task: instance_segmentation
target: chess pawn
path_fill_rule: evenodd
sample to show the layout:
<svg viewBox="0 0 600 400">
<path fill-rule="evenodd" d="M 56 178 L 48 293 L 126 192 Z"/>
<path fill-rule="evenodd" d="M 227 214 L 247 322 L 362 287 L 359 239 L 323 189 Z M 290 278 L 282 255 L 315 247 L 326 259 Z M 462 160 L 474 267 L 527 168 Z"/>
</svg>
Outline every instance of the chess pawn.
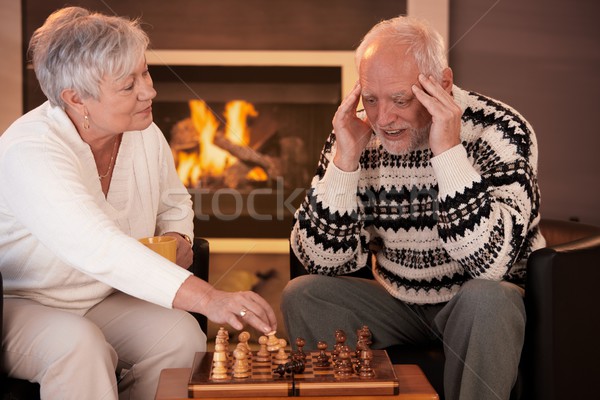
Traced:
<svg viewBox="0 0 600 400">
<path fill-rule="evenodd" d="M 213 354 L 213 363 L 211 377 L 214 380 L 225 380 L 229 378 L 227 372 L 227 365 L 228 359 L 227 354 L 225 350 L 225 345 L 222 343 L 216 343 L 215 346 L 215 350 Z"/>
<path fill-rule="evenodd" d="M 263 335 L 259 337 L 258 342 L 260 347 L 256 354 L 254 359 L 259 362 L 269 362 L 271 359 L 271 354 L 267 349 L 267 345 L 268 337 Z"/>
<path fill-rule="evenodd" d="M 235 360 L 233 366 L 233 377 L 238 379 L 243 378 L 248 378 L 250 375 L 250 366 L 248 360 L 248 354 L 245 350 L 243 345 L 233 351 L 233 355 Z"/>
<path fill-rule="evenodd" d="M 374 378 L 375 374 L 371 366 L 371 361 L 373 357 L 373 354 L 371 350 L 367 348 L 367 349 L 361 351 L 359 358 L 359 363 L 360 367 L 358 373 L 361 378 Z"/>
<path fill-rule="evenodd" d="M 303 350 L 303 346 L 304 347 L 306 343 L 305 339 L 298 337 L 296 340 L 297 351 L 296 352 L 293 356 L 294 359 L 298 359 L 304 361 L 306 360 L 306 355 Z"/>
<path fill-rule="evenodd" d="M 239 344 L 238 342 L 234 351 L 237 350 L 242 351 L 247 359 L 251 359 L 252 357 L 251 352 L 249 352 L 248 347 L 243 343 L 239 342 Z M 232 356 L 233 358 L 233 354 L 232 352 Z"/>
<path fill-rule="evenodd" d="M 238 346 L 243 347 L 248 354 L 251 354 L 251 350 L 249 345 L 248 342 L 250 338 L 250 333 L 246 331 L 242 331 L 238 336 Z"/>
<path fill-rule="evenodd" d="M 280 349 L 279 340 L 275 335 L 276 331 L 274 331 L 267 334 L 268 338 L 267 345 L 267 350 L 272 353 L 272 352 L 276 352 Z"/>
<path fill-rule="evenodd" d="M 338 355 L 337 362 L 334 368 L 334 373 L 339 376 L 343 377 L 350 376 L 354 373 L 351 357 L 350 351 L 348 347 L 344 345 L 340 349 Z"/>
<path fill-rule="evenodd" d="M 283 339 L 279 339 L 279 348 L 274 358 L 273 363 L 278 364 L 283 364 L 287 363 L 288 359 L 288 355 L 286 352 L 285 348 L 287 344 L 286 340 L 282 338 Z"/>
<path fill-rule="evenodd" d="M 317 346 L 318 351 L 319 349 L 319 354 L 315 363 L 315 366 L 322 367 L 328 367 L 330 364 L 330 358 L 326 351 L 327 349 L 327 343 L 323 341 L 318 341 Z"/>
</svg>

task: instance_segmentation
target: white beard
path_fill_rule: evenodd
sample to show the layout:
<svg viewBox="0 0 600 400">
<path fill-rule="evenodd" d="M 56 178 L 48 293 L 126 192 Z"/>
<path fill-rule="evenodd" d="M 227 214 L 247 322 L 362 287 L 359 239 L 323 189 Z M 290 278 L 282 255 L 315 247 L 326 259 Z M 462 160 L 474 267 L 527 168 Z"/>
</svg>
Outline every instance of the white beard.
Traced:
<svg viewBox="0 0 600 400">
<path fill-rule="evenodd" d="M 376 133 L 382 145 L 387 152 L 393 155 L 400 155 L 408 153 L 420 148 L 424 148 L 428 145 L 429 133 L 432 124 L 430 123 L 421 129 L 409 128 L 407 132 L 402 134 L 406 136 L 401 140 L 395 141 L 389 140 L 377 130 L 373 126 L 373 129 Z"/>
</svg>

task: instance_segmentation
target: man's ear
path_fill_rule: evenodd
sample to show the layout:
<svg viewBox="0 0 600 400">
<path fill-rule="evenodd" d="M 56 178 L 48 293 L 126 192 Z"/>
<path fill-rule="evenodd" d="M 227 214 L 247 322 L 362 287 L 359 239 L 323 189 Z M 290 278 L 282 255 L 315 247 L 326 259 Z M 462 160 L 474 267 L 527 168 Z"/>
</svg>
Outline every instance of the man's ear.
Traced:
<svg viewBox="0 0 600 400">
<path fill-rule="evenodd" d="M 442 80 L 441 85 L 445 91 L 446 90 L 449 93 L 451 93 L 453 85 L 453 71 L 448 67 L 443 70 L 442 75 Z"/>
<path fill-rule="evenodd" d="M 61 93 L 61 98 L 69 108 L 71 108 L 83 115 L 84 113 L 84 106 L 79 95 L 75 90 L 71 89 L 64 89 Z"/>
</svg>

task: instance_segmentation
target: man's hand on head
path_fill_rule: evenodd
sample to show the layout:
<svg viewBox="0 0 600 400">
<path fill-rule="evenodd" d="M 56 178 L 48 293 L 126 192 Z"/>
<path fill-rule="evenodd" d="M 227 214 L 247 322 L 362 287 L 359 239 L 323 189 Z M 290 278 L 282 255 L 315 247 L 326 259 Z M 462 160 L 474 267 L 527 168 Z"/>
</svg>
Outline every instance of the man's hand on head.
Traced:
<svg viewBox="0 0 600 400">
<path fill-rule="evenodd" d="M 356 170 L 359 162 L 360 156 L 368 143 L 371 135 L 371 126 L 366 122 L 357 117 L 356 112 L 360 100 L 361 90 L 361 85 L 357 82 L 353 89 L 341 103 L 332 121 L 333 127 L 336 137 L 336 153 L 333 160 L 335 165 L 340 169 L 344 171 L 351 172 Z"/>
<path fill-rule="evenodd" d="M 427 77 L 420 73 L 419 80 L 423 88 L 422 89 L 415 85 L 412 86 L 413 92 L 417 98 L 428 111 L 432 118 L 432 123 L 430 131 L 429 141 L 432 152 L 436 156 L 453 147 L 460 144 L 460 136 L 462 111 L 453 98 L 450 93 L 431 77 Z"/>
</svg>

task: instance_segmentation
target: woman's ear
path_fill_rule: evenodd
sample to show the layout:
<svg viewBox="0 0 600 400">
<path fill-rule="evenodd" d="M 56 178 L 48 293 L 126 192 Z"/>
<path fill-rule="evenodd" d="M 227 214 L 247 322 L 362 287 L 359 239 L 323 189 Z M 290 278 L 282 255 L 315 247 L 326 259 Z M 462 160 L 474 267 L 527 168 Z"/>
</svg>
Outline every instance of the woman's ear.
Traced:
<svg viewBox="0 0 600 400">
<path fill-rule="evenodd" d="M 453 85 L 453 71 L 448 67 L 443 70 L 442 75 L 442 80 L 441 85 L 445 91 L 446 90 L 449 93 L 451 93 Z"/>
<path fill-rule="evenodd" d="M 71 89 L 64 89 L 61 93 L 61 98 L 68 107 L 73 109 L 82 114 L 84 113 L 84 106 L 79 95 L 75 90 Z"/>
</svg>

